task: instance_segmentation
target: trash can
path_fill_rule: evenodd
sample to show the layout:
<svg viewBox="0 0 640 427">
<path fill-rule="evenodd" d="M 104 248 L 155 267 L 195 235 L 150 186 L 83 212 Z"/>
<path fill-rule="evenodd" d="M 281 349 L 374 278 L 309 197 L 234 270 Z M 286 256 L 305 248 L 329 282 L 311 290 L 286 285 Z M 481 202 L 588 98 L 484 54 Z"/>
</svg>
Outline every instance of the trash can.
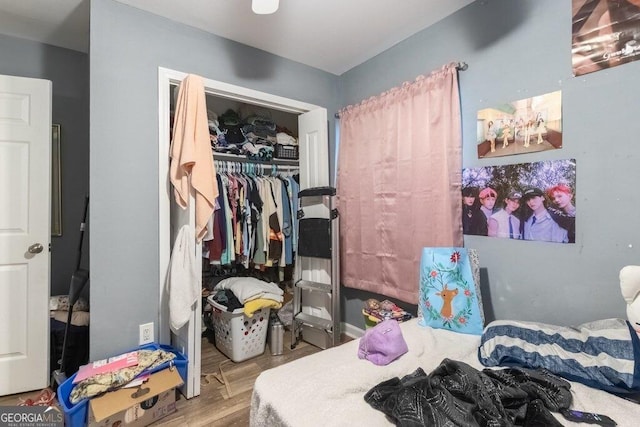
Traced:
<svg viewBox="0 0 640 427">
<path fill-rule="evenodd" d="M 284 326 L 275 313 L 270 316 L 269 327 L 269 347 L 272 355 L 279 355 L 283 354 L 284 341 Z"/>
</svg>

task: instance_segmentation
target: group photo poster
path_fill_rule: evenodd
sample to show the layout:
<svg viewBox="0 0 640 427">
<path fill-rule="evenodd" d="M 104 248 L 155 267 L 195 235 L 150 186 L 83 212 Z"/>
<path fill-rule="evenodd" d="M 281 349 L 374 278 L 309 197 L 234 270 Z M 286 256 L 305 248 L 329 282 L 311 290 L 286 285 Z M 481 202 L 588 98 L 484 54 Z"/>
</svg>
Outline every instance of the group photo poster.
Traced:
<svg viewBox="0 0 640 427">
<path fill-rule="evenodd" d="M 479 110 L 477 114 L 477 148 L 478 158 L 489 158 L 559 149 L 562 148 L 562 113 L 561 90 L 549 93 L 505 103 Z"/>
<path fill-rule="evenodd" d="M 462 180 L 462 222 L 464 234 L 521 240 L 543 241 L 557 243 L 575 243 L 576 234 L 575 225 L 576 208 L 575 204 L 576 178 L 576 159 L 566 159 L 497 166 L 489 166 L 463 169 Z"/>
<path fill-rule="evenodd" d="M 572 0 L 572 63 L 574 76 L 578 76 L 627 63 L 640 58 L 640 0 Z"/>
</svg>

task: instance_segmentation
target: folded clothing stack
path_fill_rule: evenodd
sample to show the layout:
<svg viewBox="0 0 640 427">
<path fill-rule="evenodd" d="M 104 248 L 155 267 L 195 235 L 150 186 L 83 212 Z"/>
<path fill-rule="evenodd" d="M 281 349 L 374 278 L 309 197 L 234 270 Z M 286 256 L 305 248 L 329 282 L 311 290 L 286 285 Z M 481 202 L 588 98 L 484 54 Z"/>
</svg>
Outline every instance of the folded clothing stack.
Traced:
<svg viewBox="0 0 640 427">
<path fill-rule="evenodd" d="M 284 297 L 284 291 L 276 284 L 272 282 L 267 282 L 251 277 L 232 277 L 220 281 L 214 288 L 213 300 L 222 305 L 227 307 L 228 311 L 234 311 L 235 308 L 244 307 L 244 314 L 248 317 L 252 317 L 255 312 L 263 308 L 270 308 L 277 309 L 281 308 Z"/>
<path fill-rule="evenodd" d="M 391 319 L 401 322 L 411 319 L 413 316 L 408 312 L 404 310 L 391 301 L 387 300 L 380 302 L 375 299 L 370 299 L 364 302 L 363 314 L 365 317 L 365 322 L 367 327 L 372 326 L 384 320 Z"/>
</svg>

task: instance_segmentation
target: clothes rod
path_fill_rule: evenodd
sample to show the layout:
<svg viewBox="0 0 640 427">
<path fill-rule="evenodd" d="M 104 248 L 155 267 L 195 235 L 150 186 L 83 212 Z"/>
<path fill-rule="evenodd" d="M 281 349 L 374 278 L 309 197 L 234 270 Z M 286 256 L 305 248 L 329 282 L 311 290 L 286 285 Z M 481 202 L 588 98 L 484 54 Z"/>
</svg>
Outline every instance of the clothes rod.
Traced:
<svg viewBox="0 0 640 427">
<path fill-rule="evenodd" d="M 294 172 L 299 171 L 299 165 L 290 165 L 270 163 L 252 162 L 239 162 L 227 160 L 214 160 L 214 164 L 217 171 L 230 171 L 235 172 L 246 171 L 247 169 L 258 171 L 262 174 L 265 174 L 269 172 L 275 173 L 280 172 Z"/>
<path fill-rule="evenodd" d="M 236 162 L 243 163 L 252 163 L 252 164 L 269 166 L 273 165 L 280 166 L 286 166 L 299 167 L 299 161 L 296 159 L 288 159 L 274 158 L 267 162 L 262 162 L 255 160 L 242 156 L 231 154 L 218 153 L 214 153 L 214 161 Z"/>
</svg>

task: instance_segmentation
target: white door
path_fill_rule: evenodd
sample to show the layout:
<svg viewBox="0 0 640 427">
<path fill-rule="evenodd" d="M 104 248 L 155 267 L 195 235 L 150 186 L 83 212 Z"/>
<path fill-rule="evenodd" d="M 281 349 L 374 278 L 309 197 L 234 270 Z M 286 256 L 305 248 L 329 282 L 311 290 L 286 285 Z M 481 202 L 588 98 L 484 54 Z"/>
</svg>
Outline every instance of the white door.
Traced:
<svg viewBox="0 0 640 427">
<path fill-rule="evenodd" d="M 50 289 L 50 211 L 51 153 L 51 81 L 7 76 L 0 76 L 0 396 L 44 388 L 49 383 L 49 321 L 48 304 Z"/>
<path fill-rule="evenodd" d="M 300 189 L 330 186 L 327 111 L 323 108 L 319 108 L 300 115 L 298 120 L 299 128 Z M 308 257 L 296 259 L 297 266 L 303 273 L 303 280 L 331 284 L 331 260 Z M 328 207 L 315 202 L 305 208 L 305 213 L 312 217 L 329 218 Z M 327 307 L 324 302 L 325 294 L 318 292 L 311 292 L 306 295 L 305 307 Z M 320 313 L 307 313 L 320 317 L 331 318 L 329 312 L 325 309 Z"/>
<path fill-rule="evenodd" d="M 300 189 L 330 186 L 327 110 L 323 108 L 310 111 L 299 116 L 300 184 Z M 332 284 L 331 260 L 309 257 L 298 257 L 295 262 L 302 273 L 302 279 L 321 283 Z M 327 298 L 327 294 L 320 292 L 307 292 L 303 294 L 302 304 L 302 311 L 308 314 L 327 319 L 333 318 L 329 311 L 331 300 Z M 304 208 L 304 212 L 311 217 L 329 218 L 328 206 L 315 202 Z"/>
<path fill-rule="evenodd" d="M 329 185 L 329 159 L 327 109 L 319 108 L 300 115 L 298 120 L 299 126 L 300 189 L 327 186 Z"/>
<path fill-rule="evenodd" d="M 177 331 L 171 331 L 170 336 L 170 342 L 172 346 L 180 351 L 186 356 L 188 363 L 188 380 L 181 387 L 182 394 L 188 398 L 197 397 L 200 393 L 200 388 L 201 366 L 200 362 L 201 348 L 201 300 L 198 299 L 191 314 L 189 321 L 181 328 Z M 186 210 L 181 209 L 173 200 L 171 206 L 171 217 L 173 222 L 171 229 L 171 242 L 175 242 L 179 231 L 182 225 L 189 224 L 195 230 L 195 209 L 191 208 Z M 196 260 L 202 260 L 202 250 L 201 245 L 197 245 L 193 241 L 193 248 Z M 189 202 L 189 206 L 193 208 L 195 201 L 194 196 L 192 191 Z M 201 289 L 201 276 L 198 276 L 198 281 L 197 286 Z M 197 271 L 201 272 L 201 264 L 196 264 Z"/>
</svg>

